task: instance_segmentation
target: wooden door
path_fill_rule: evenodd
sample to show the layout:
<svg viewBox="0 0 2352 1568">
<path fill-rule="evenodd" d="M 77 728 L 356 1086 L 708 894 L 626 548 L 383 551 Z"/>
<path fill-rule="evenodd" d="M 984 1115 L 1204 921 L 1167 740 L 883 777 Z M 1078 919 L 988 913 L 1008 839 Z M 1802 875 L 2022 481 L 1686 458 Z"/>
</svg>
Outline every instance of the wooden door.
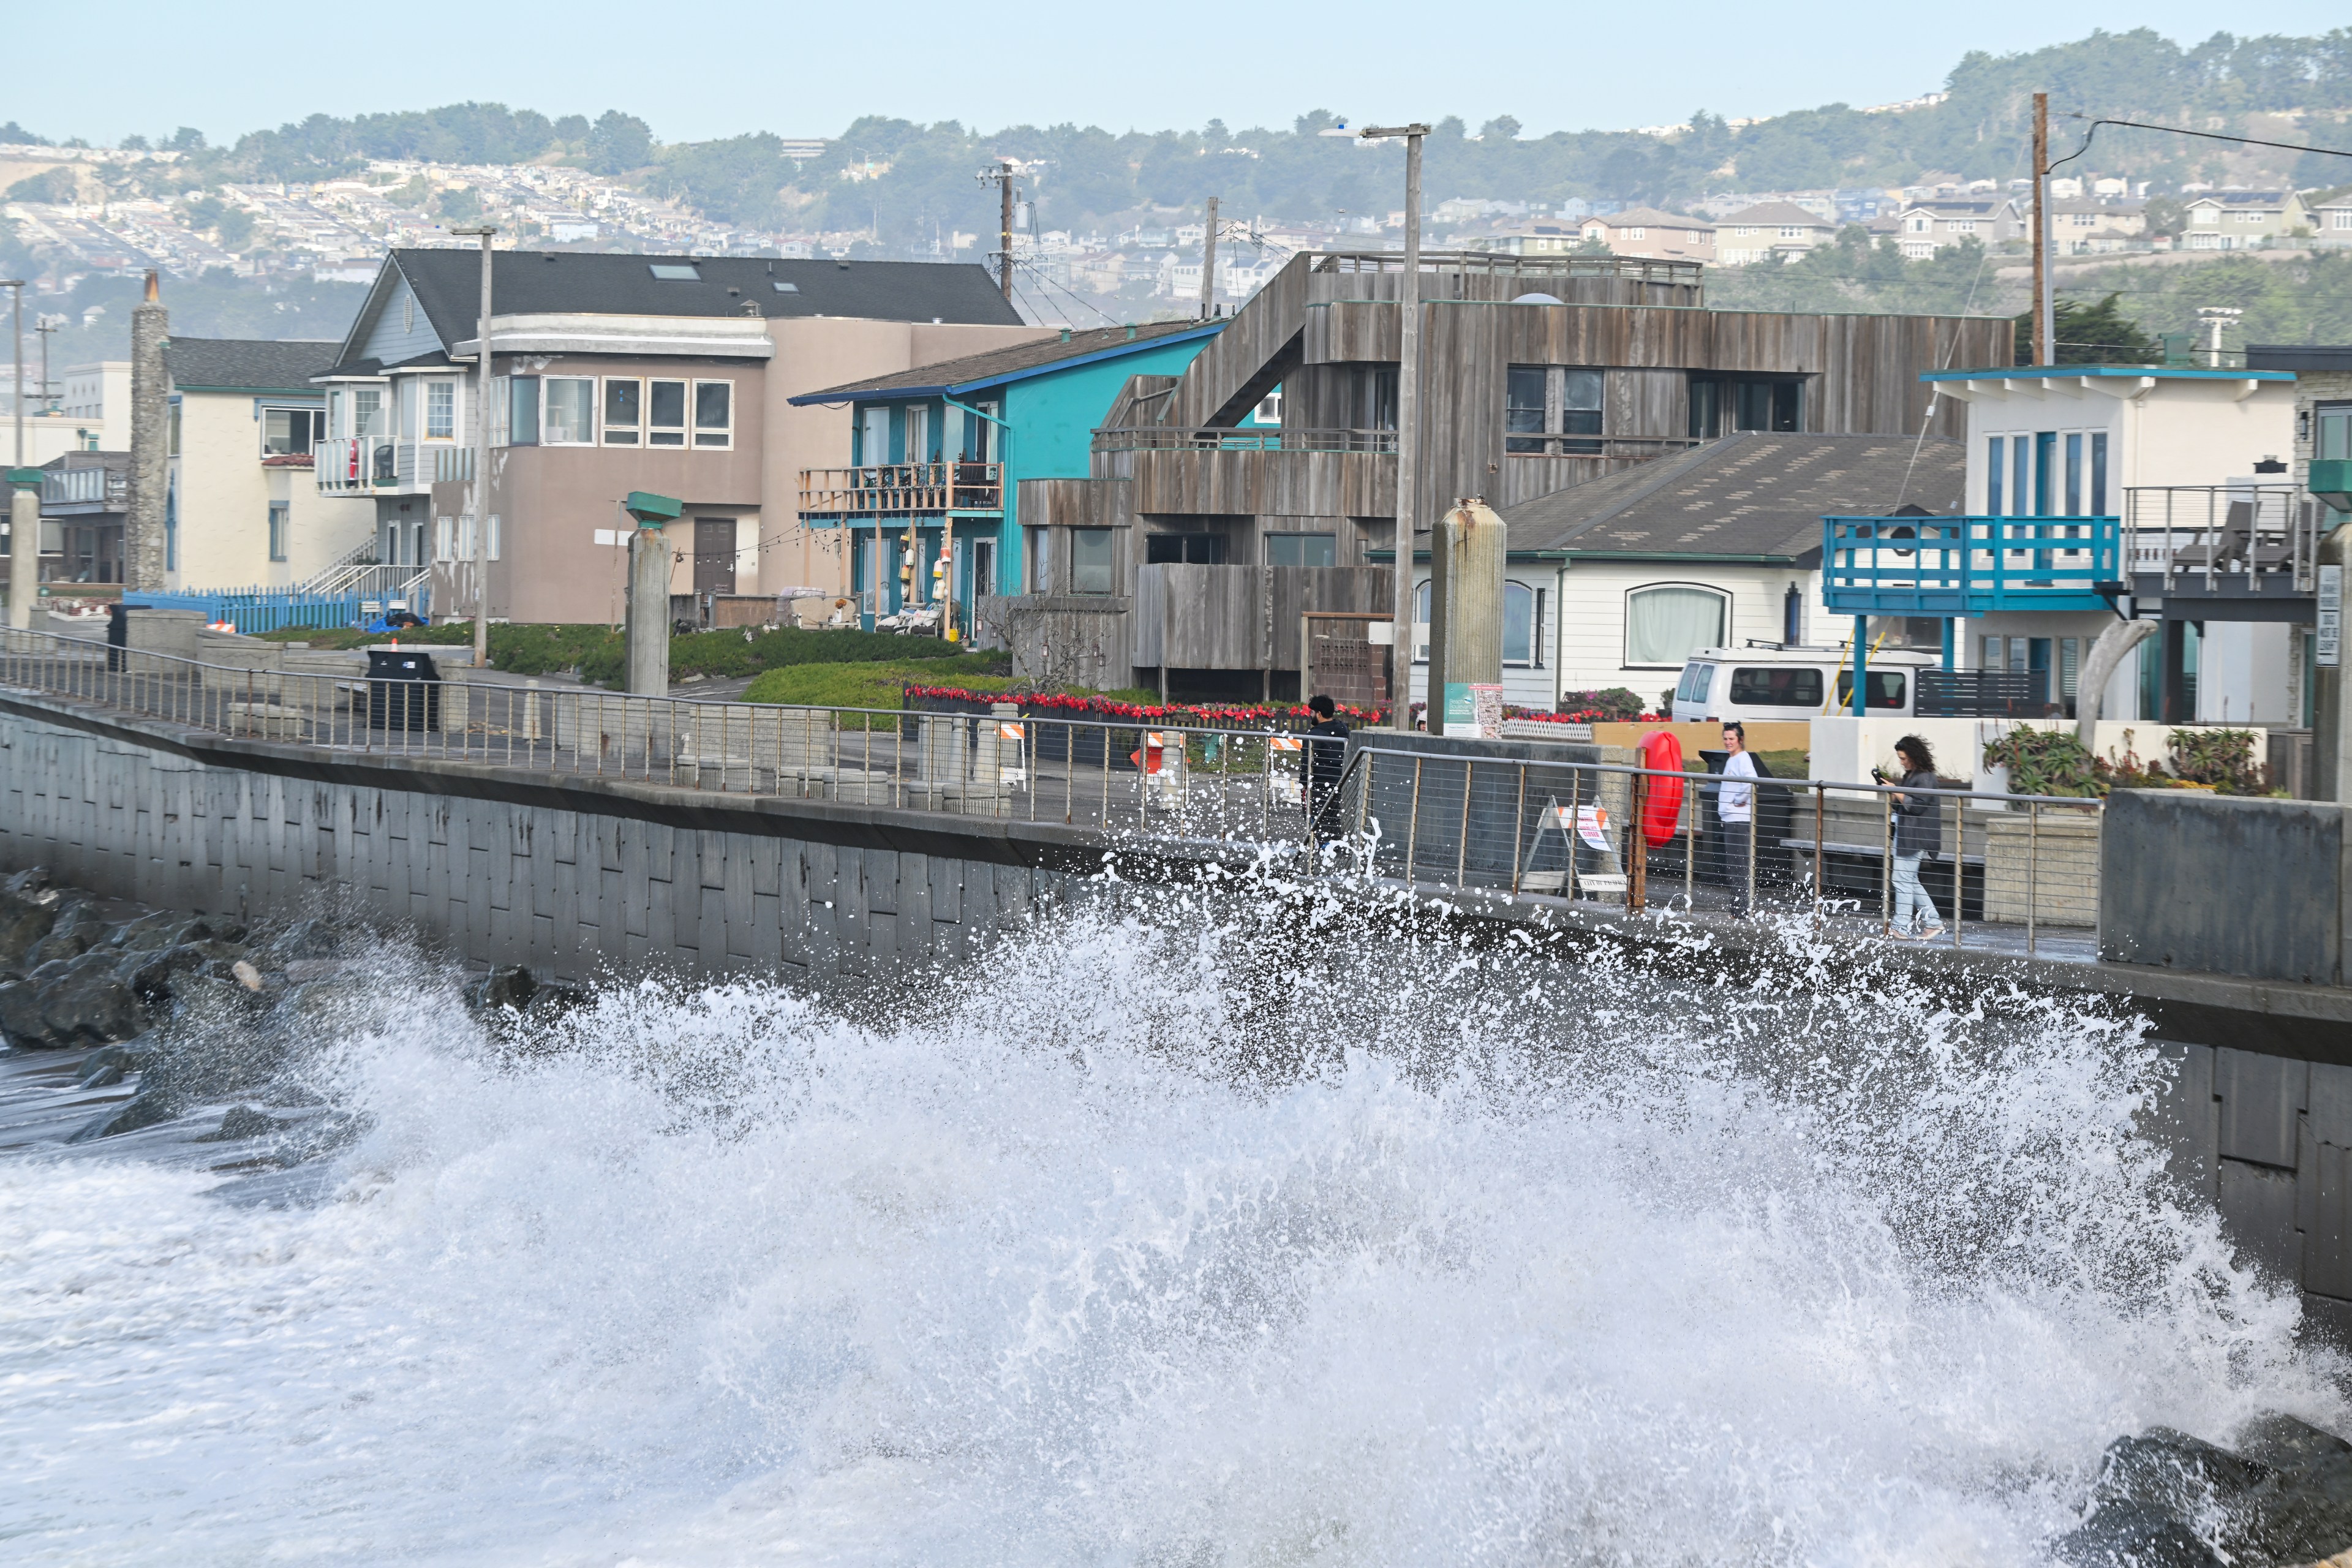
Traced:
<svg viewBox="0 0 2352 1568">
<path fill-rule="evenodd" d="M 712 594 L 732 595 L 735 591 L 736 547 L 736 520 L 727 519 L 696 519 L 695 528 L 693 590 L 697 595 Z"/>
</svg>

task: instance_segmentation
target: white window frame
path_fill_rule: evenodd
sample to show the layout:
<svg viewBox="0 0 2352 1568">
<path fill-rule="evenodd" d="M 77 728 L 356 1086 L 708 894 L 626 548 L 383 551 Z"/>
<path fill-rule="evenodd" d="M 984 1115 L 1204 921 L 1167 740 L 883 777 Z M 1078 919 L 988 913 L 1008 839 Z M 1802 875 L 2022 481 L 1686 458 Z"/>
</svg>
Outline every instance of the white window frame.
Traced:
<svg viewBox="0 0 2352 1568">
<path fill-rule="evenodd" d="M 598 400 L 601 390 L 597 378 L 593 376 L 548 374 L 540 377 L 540 445 L 543 447 L 592 447 L 597 444 Z M 585 439 L 551 439 L 549 413 L 552 400 L 550 395 L 551 384 L 562 383 L 586 386 L 585 400 L 589 429 Z"/>
<path fill-rule="evenodd" d="M 689 388 L 688 414 L 690 447 L 701 450 L 732 450 L 735 426 L 736 388 L 732 378 L 694 379 Z M 727 387 L 727 422 L 722 430 L 709 432 L 699 424 L 700 396 L 702 388 L 715 385 Z M 719 436 L 719 439 L 706 439 L 706 435 L 714 433 Z"/>
<path fill-rule="evenodd" d="M 1507 634 L 1509 626 L 1509 603 L 1512 591 L 1517 590 L 1529 595 L 1529 626 L 1526 658 L 1514 658 L 1507 641 L 1504 647 L 1503 664 L 1507 668 L 1538 668 L 1543 667 L 1544 619 L 1546 609 L 1546 595 L 1543 589 L 1517 579 L 1507 579 L 1505 586 L 1503 626 Z"/>
<path fill-rule="evenodd" d="M 458 438 L 460 413 L 457 379 L 449 377 L 435 377 L 425 381 L 423 397 L 423 440 L 452 443 Z M 433 427 L 436 422 L 436 403 L 439 396 L 446 396 L 446 429 L 436 435 Z"/>
<path fill-rule="evenodd" d="M 643 398 L 643 416 L 646 447 L 685 449 L 690 447 L 692 380 L 680 377 L 646 377 Z M 674 385 L 680 388 L 679 423 L 675 426 L 658 426 L 654 423 L 655 402 L 654 388 L 663 385 Z M 675 440 L 658 439 L 665 436 L 675 436 Z"/>
<path fill-rule="evenodd" d="M 282 454 L 272 452 L 269 444 L 269 416 L 278 414 L 307 416 L 311 422 L 312 439 L 307 450 L 315 453 L 319 443 L 326 437 L 325 410 L 315 407 L 264 404 L 259 410 L 259 439 L 260 454 L 265 458 Z"/>
<path fill-rule="evenodd" d="M 1632 658 L 1631 637 L 1633 599 L 1643 595 L 1660 590 L 1695 591 L 1714 596 L 1719 603 L 1718 638 L 1716 644 L 1702 646 L 1725 646 L 1733 634 L 1734 595 L 1712 584 L 1678 580 L 1664 580 L 1638 584 L 1624 589 L 1621 622 L 1621 668 L 1627 669 L 1679 669 L 1688 659 L 1671 664 L 1637 663 Z"/>
<path fill-rule="evenodd" d="M 606 376 L 601 380 L 599 391 L 599 442 L 607 446 L 640 448 L 645 445 L 645 422 L 646 412 L 645 395 L 645 378 L 640 376 Z M 611 389 L 623 384 L 636 388 L 636 424 L 616 426 L 611 419 L 609 409 Z"/>
<path fill-rule="evenodd" d="M 290 557 L 290 501 L 269 501 L 268 505 L 268 558 L 274 563 L 285 563 Z"/>
<path fill-rule="evenodd" d="M 447 514 L 436 518 L 435 535 L 435 558 L 437 562 L 449 563 L 455 561 L 455 519 Z"/>
</svg>

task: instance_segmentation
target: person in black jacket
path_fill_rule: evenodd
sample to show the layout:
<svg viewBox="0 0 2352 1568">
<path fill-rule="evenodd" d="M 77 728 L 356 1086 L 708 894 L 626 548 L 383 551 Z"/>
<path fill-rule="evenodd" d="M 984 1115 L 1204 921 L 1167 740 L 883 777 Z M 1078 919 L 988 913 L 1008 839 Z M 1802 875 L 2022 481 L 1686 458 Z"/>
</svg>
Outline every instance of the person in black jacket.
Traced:
<svg viewBox="0 0 2352 1568">
<path fill-rule="evenodd" d="M 1346 722 L 1336 716 L 1336 702 L 1327 694 L 1316 694 L 1307 704 L 1317 721 L 1310 727 L 1301 760 L 1302 777 L 1306 789 L 1307 816 L 1310 826 L 1318 825 L 1324 810 L 1337 790 L 1343 774 L 1346 751 L 1345 741 L 1350 731 Z"/>
<path fill-rule="evenodd" d="M 1919 868 L 1925 855 L 1939 847 L 1941 799 L 1916 792 L 1935 789 L 1937 781 L 1928 743 L 1916 735 L 1906 735 L 1895 743 L 1904 789 L 1888 796 L 1895 815 L 1892 847 L 1895 909 L 1892 934 L 1898 940 L 1933 940 L 1944 931 L 1937 910 L 1919 882 Z"/>
</svg>

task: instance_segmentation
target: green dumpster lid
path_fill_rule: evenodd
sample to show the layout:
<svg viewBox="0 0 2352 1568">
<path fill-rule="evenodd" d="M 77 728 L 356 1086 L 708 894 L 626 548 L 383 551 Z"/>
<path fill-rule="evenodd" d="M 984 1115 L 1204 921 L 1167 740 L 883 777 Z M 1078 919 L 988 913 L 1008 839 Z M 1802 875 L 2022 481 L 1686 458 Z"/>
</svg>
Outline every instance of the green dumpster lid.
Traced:
<svg viewBox="0 0 2352 1568">
<path fill-rule="evenodd" d="M 632 491 L 623 500 L 623 507 L 641 524 L 677 519 L 682 513 L 682 502 L 678 500 L 650 492 Z"/>
</svg>

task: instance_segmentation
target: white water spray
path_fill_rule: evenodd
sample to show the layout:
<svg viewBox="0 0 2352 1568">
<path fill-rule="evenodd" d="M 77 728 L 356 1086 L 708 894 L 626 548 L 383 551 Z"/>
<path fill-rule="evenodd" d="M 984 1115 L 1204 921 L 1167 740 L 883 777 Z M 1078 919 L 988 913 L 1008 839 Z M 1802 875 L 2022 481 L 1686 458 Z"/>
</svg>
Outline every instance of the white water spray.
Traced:
<svg viewBox="0 0 2352 1568">
<path fill-rule="evenodd" d="M 2157 1422 L 2218 1437 L 2260 1409 L 2343 1424 L 2330 1363 L 2294 1349 L 2294 1305 L 2231 1268 L 2210 1215 L 2177 1208 L 2158 1152 L 2131 1131 L 2158 1072 L 2132 1029 L 2024 996 L 1953 1013 L 1893 978 L 1832 980 L 1801 946 L 1759 979 L 1683 981 L 1606 956 L 1555 964 L 1528 950 L 1259 913 L 1223 924 L 1195 900 L 1169 900 L 1157 920 L 1068 913 L 943 980 L 920 1013 L 877 1025 L 871 998 L 829 1005 L 763 985 L 613 987 L 526 1053 L 494 1040 L 455 1005 L 455 980 L 415 957 L 385 958 L 318 1040 L 304 1081 L 367 1127 L 335 1160 L 332 1201 L 275 1209 L 237 1203 L 236 1181 L 139 1159 L 0 1163 L 0 1540 L 23 1563 L 1200 1564 L 1407 1563 L 2018 1563 L 2071 1525 L 2105 1443 Z"/>
</svg>

